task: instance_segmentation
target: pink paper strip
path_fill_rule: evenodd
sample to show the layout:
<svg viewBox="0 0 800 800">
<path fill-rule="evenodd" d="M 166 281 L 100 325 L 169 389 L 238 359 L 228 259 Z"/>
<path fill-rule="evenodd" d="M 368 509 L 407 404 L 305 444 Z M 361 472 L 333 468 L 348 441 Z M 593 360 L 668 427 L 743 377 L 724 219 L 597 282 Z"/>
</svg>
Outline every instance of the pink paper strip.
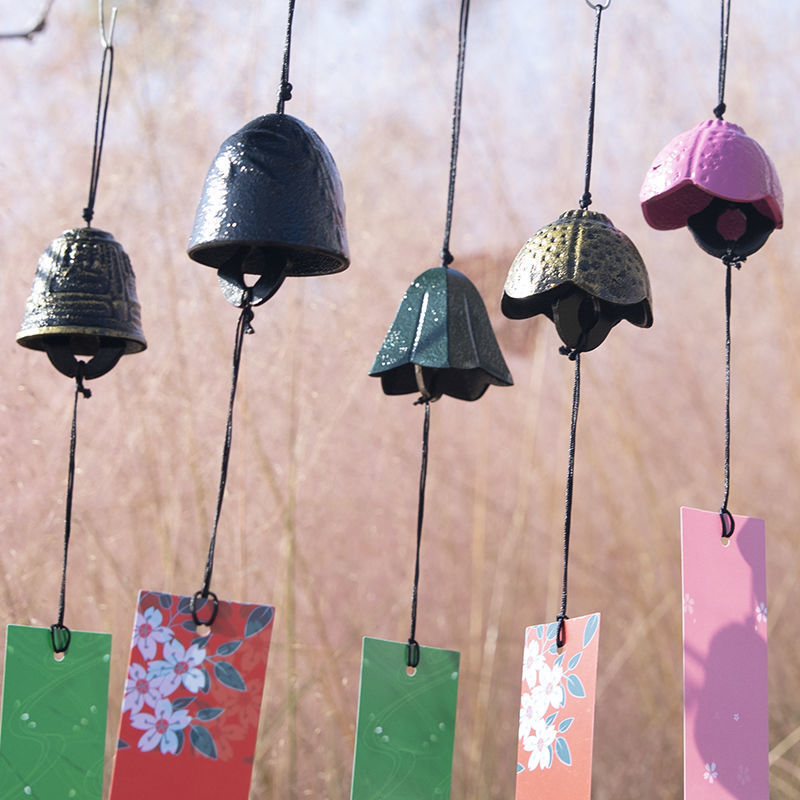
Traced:
<svg viewBox="0 0 800 800">
<path fill-rule="evenodd" d="M 516 800 L 590 800 L 593 734 L 600 614 L 567 620 L 565 646 L 559 654 L 556 644 L 557 623 L 527 627 L 523 665 L 516 791 Z"/>
<path fill-rule="evenodd" d="M 767 621 L 765 547 L 764 520 L 735 515 L 735 531 L 727 546 L 722 545 L 720 514 L 682 507 L 683 619 L 684 662 L 684 740 L 685 800 L 729 799 L 769 800 L 768 748 Z"/>
</svg>

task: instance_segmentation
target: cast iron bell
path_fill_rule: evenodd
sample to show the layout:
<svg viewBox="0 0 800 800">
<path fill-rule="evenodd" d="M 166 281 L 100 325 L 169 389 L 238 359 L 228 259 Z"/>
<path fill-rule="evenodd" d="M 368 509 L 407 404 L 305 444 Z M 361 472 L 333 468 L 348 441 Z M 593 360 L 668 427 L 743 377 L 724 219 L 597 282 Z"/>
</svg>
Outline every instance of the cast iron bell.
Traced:
<svg viewBox="0 0 800 800">
<path fill-rule="evenodd" d="M 207 175 L 188 247 L 188 255 L 194 260 L 217 269 L 225 298 L 238 306 L 245 291 L 243 274 L 260 275 L 253 291 L 255 302 L 264 302 L 276 292 L 286 276 L 308 276 L 335 273 L 348 268 L 349 257 L 344 220 L 344 203 L 340 177 L 330 152 L 316 133 L 301 121 L 289 115 L 274 113 L 255 119 L 224 141 Z"/>
<path fill-rule="evenodd" d="M 623 318 L 640 327 L 651 327 L 652 319 L 649 279 L 641 256 L 629 238 L 614 226 L 605 215 L 585 209 L 576 209 L 564 213 L 553 223 L 544 227 L 527 241 L 512 263 L 505 284 L 501 307 L 507 318 L 520 319 L 544 313 L 554 322 L 561 340 L 570 348 L 588 352 L 602 343 L 614 325 Z"/>
<path fill-rule="evenodd" d="M 123 354 L 140 352 L 147 347 L 141 327 L 140 308 L 136 293 L 135 280 L 128 256 L 109 233 L 90 227 L 67 230 L 53 241 L 39 260 L 32 290 L 16 340 L 22 346 L 45 351 L 53 365 L 67 377 L 75 377 L 80 369 L 82 377 L 94 378 L 109 372 Z M 88 363 L 78 362 L 77 356 L 90 356 Z"/>
<path fill-rule="evenodd" d="M 383 391 L 390 395 L 420 392 L 426 399 L 433 400 L 445 394 L 471 402 L 482 396 L 489 385 L 510 386 L 513 381 L 498 345 L 482 299 L 476 288 L 464 274 L 451 268 L 437 267 L 428 270 L 417 277 L 405 293 L 393 323 L 373 364 L 370 375 L 381 377 Z"/>
<path fill-rule="evenodd" d="M 774 228 L 783 226 L 783 194 L 775 167 L 761 146 L 739 126 L 721 119 L 706 120 L 674 138 L 656 157 L 643 183 L 640 199 L 645 220 L 655 229 L 665 230 L 688 226 L 699 246 L 716 257 L 732 256 L 742 259 L 761 248 Z"/>
</svg>

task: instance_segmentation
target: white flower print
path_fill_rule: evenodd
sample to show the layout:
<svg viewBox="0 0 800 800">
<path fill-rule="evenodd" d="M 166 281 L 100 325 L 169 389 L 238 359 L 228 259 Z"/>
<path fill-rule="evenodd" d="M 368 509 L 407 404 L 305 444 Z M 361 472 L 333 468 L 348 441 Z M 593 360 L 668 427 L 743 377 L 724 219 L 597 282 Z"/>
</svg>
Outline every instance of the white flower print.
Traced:
<svg viewBox="0 0 800 800">
<path fill-rule="evenodd" d="M 528 764 L 528 770 L 534 770 L 538 768 L 547 769 L 552 766 L 553 750 L 552 746 L 556 735 L 555 726 L 546 724 L 543 720 L 539 720 L 534 727 L 534 732 L 523 740 L 523 748 L 531 754 Z"/>
<path fill-rule="evenodd" d="M 751 779 L 748 765 L 739 765 L 737 772 L 737 779 L 739 783 L 743 786 L 749 783 Z"/>
<path fill-rule="evenodd" d="M 708 784 L 713 784 L 718 777 L 717 766 L 715 762 L 705 764 L 704 779 L 710 783 Z"/>
<path fill-rule="evenodd" d="M 549 707 L 549 702 L 545 693 L 544 687 L 538 685 L 533 687 L 530 693 L 523 693 L 521 699 L 520 717 L 519 738 L 523 739 L 529 735 L 534 728 L 536 724 L 540 722 Z"/>
<path fill-rule="evenodd" d="M 205 684 L 205 676 L 200 667 L 206 656 L 206 650 L 193 643 L 187 650 L 175 639 L 164 645 L 163 651 L 164 659 L 153 661 L 149 664 L 148 678 L 164 697 L 170 696 L 181 684 L 190 692 L 196 694 Z"/>
<path fill-rule="evenodd" d="M 686 593 L 683 598 L 683 615 L 693 616 L 694 614 L 695 600 L 690 594 Z"/>
<path fill-rule="evenodd" d="M 757 603 L 755 611 L 756 615 L 756 619 L 758 623 L 767 623 L 767 608 L 766 603 L 762 602 L 758 604 Z"/>
<path fill-rule="evenodd" d="M 532 638 L 524 650 L 523 663 L 523 678 L 531 689 L 537 685 L 539 671 L 545 664 L 545 657 L 541 650 L 539 642 L 536 638 Z"/>
<path fill-rule="evenodd" d="M 129 711 L 134 714 L 140 712 L 145 703 L 154 708 L 162 694 L 153 687 L 148 679 L 146 669 L 140 663 L 131 663 L 129 670 L 129 676 L 126 680 L 125 685 L 122 712 Z"/>
<path fill-rule="evenodd" d="M 170 701 L 163 698 L 156 703 L 154 714 L 146 713 L 131 714 L 131 724 L 134 729 L 145 731 L 138 743 L 138 748 L 145 753 L 159 747 L 162 754 L 177 754 L 180 742 L 176 731 L 186 728 L 192 720 L 185 708 L 173 712 Z"/>
<path fill-rule="evenodd" d="M 154 607 L 149 607 L 142 613 L 137 612 L 133 635 L 132 647 L 137 646 L 144 660 L 150 660 L 156 657 L 157 643 L 164 643 L 172 639 L 172 632 L 166 627 L 162 626 L 162 615 L 160 610 Z"/>
<path fill-rule="evenodd" d="M 544 664 L 539 673 L 539 677 L 540 683 L 543 688 L 547 699 L 550 704 L 555 709 L 561 708 L 564 704 L 565 700 L 565 692 L 562 682 L 564 675 L 562 666 L 558 664 L 551 666 Z"/>
</svg>

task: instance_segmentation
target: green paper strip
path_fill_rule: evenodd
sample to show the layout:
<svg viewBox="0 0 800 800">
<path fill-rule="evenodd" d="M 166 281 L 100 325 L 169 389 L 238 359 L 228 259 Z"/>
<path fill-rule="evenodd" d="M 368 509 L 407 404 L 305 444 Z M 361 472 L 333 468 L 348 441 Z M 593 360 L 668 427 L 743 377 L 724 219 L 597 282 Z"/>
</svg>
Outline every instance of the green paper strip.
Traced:
<svg viewBox="0 0 800 800">
<path fill-rule="evenodd" d="M 450 793 L 458 684 L 459 652 L 421 646 L 419 664 L 413 676 L 407 673 L 407 644 L 365 637 L 363 641 L 361 681 L 351 800 L 448 800 Z"/>
<path fill-rule="evenodd" d="M 9 625 L 7 629 L 0 744 L 0 800 L 101 800 L 102 792 L 111 642 L 111 634 L 73 631 L 69 648 L 62 661 L 55 661 L 49 628 Z"/>
</svg>

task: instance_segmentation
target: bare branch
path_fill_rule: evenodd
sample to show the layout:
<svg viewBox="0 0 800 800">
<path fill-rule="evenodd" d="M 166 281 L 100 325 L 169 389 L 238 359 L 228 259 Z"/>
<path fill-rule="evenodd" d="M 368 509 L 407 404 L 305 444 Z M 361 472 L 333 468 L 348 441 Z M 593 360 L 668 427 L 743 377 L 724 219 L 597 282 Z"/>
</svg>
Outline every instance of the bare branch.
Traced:
<svg viewBox="0 0 800 800">
<path fill-rule="evenodd" d="M 25 30 L 17 32 L 0 32 L 0 39 L 12 39 L 23 38 L 31 41 L 36 33 L 40 33 L 45 29 L 48 15 L 55 0 L 47 0 L 46 4 L 40 14 L 38 18 L 31 27 Z"/>
</svg>

